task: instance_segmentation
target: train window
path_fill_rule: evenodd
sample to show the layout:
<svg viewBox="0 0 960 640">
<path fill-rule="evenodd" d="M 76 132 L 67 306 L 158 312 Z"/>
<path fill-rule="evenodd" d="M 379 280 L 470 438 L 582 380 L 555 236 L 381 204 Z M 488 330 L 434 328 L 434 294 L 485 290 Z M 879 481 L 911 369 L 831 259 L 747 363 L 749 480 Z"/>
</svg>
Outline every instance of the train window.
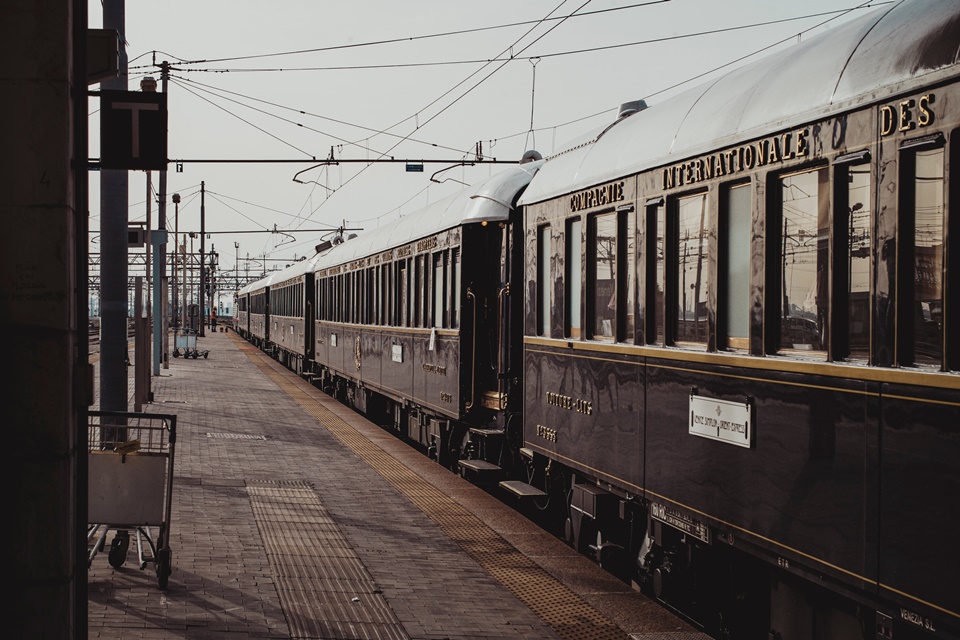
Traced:
<svg viewBox="0 0 960 640">
<path fill-rule="evenodd" d="M 434 297 L 433 320 L 433 327 L 440 328 L 444 327 L 445 313 L 445 264 L 443 252 L 439 252 L 433 255 L 433 289 Z"/>
<path fill-rule="evenodd" d="M 912 165 L 912 181 L 913 201 L 910 208 L 913 219 L 902 226 L 903 229 L 911 229 L 912 237 L 912 268 L 912 313 L 909 320 L 912 324 L 912 363 L 906 350 L 903 364 L 918 364 L 943 365 L 943 283 L 944 253 L 944 149 L 918 150 L 913 156 L 913 162 L 903 162 L 905 169 Z"/>
<path fill-rule="evenodd" d="M 342 308 L 342 300 L 340 282 L 342 276 L 338 275 L 331 278 L 330 288 L 331 292 L 330 303 L 331 301 L 331 320 L 338 323 L 341 319 L 340 315 Z"/>
<path fill-rule="evenodd" d="M 364 307 L 362 320 L 364 324 L 371 324 L 375 323 L 373 299 L 374 301 L 373 283 L 375 279 L 373 266 L 362 271 L 364 284 L 362 288 L 363 294 L 363 301 Z"/>
<path fill-rule="evenodd" d="M 332 284 L 332 278 L 329 277 L 324 280 L 323 286 L 324 290 L 324 320 L 331 321 L 333 320 L 332 311 L 333 306 L 332 299 L 332 293 L 333 289 Z"/>
<path fill-rule="evenodd" d="M 724 223 L 719 226 L 722 231 L 722 274 L 723 293 L 720 303 L 723 310 L 724 330 L 727 348 L 749 349 L 750 287 L 751 226 L 751 191 L 749 183 L 730 186 L 724 190 L 722 212 Z"/>
<path fill-rule="evenodd" d="M 675 301 L 677 318 L 676 341 L 681 342 L 707 343 L 707 280 L 709 268 L 707 256 L 708 222 L 706 216 L 707 194 L 702 193 L 677 199 L 677 250 L 676 263 L 673 267 L 677 276 Z"/>
<path fill-rule="evenodd" d="M 393 311 L 393 300 L 394 296 L 393 279 L 393 263 L 383 265 L 382 273 L 382 287 L 383 291 L 382 306 L 382 316 L 383 314 L 382 324 L 390 326 L 395 326 L 395 317 Z"/>
<path fill-rule="evenodd" d="M 411 327 L 415 327 L 415 310 L 414 301 L 416 297 L 416 272 L 414 259 L 411 258 L 406 260 L 407 266 L 407 293 L 408 307 L 407 316 L 408 322 L 407 326 Z"/>
<path fill-rule="evenodd" d="M 326 279 L 317 278 L 315 282 L 315 296 L 317 312 L 317 320 L 327 320 L 326 311 L 327 302 L 326 295 Z"/>
<path fill-rule="evenodd" d="M 550 326 L 551 304 L 550 294 L 552 283 L 550 268 L 551 262 L 551 229 L 548 225 L 537 228 L 537 335 L 550 337 Z"/>
<path fill-rule="evenodd" d="M 836 186 L 834 208 L 834 290 L 837 294 L 832 302 L 834 311 L 832 324 L 831 359 L 852 359 L 865 360 L 869 357 L 870 347 L 872 225 L 873 221 L 871 202 L 872 195 L 870 155 L 866 152 L 857 152 L 836 158 L 834 182 Z"/>
<path fill-rule="evenodd" d="M 414 292 L 414 301 L 415 321 L 416 327 L 421 327 L 425 326 L 425 319 L 423 309 L 423 299 L 427 284 L 425 276 L 423 262 L 424 256 L 417 256 L 415 260 L 415 272 L 414 277 L 415 281 Z"/>
<path fill-rule="evenodd" d="M 460 263 L 461 261 L 460 248 L 453 249 L 451 268 L 452 295 L 451 314 L 451 328 L 459 328 L 460 324 L 460 305 L 461 285 L 460 281 L 461 275 Z"/>
<path fill-rule="evenodd" d="M 780 262 L 780 297 L 778 301 L 780 324 L 778 351 L 794 351 L 798 352 L 823 351 L 827 342 L 829 242 L 828 173 L 825 167 L 780 176 Z"/>
<path fill-rule="evenodd" d="M 617 214 L 611 213 L 593 216 L 589 221 L 587 294 L 590 319 L 591 338 L 597 340 L 615 340 L 618 335 L 617 321 L 618 317 L 618 281 L 620 277 L 618 262 L 618 229 Z"/>
<path fill-rule="evenodd" d="M 565 298 L 564 321 L 564 337 L 579 338 L 581 334 L 581 288 L 583 280 L 582 271 L 582 221 L 577 218 L 566 221 L 564 290 Z"/>
<path fill-rule="evenodd" d="M 357 321 L 356 294 L 357 285 L 356 284 L 356 272 L 347 273 L 347 283 L 346 287 L 347 291 L 347 309 L 348 313 L 347 322 L 354 323 Z"/>
<path fill-rule="evenodd" d="M 643 297 L 644 315 L 644 341 L 648 344 L 665 344 L 664 298 L 665 292 L 665 243 L 666 223 L 664 201 L 662 197 L 649 200 L 645 208 L 646 212 L 644 226 L 645 245 L 643 253 L 646 257 L 643 267 L 645 284 Z"/>
<path fill-rule="evenodd" d="M 382 323 L 382 309 L 381 304 L 382 288 L 381 264 L 371 268 L 371 273 L 369 285 L 370 296 L 370 312 L 371 324 L 378 325 Z"/>
<path fill-rule="evenodd" d="M 400 326 L 405 327 L 409 327 L 408 288 L 408 262 L 404 259 L 399 265 L 398 287 L 399 321 Z"/>
<path fill-rule="evenodd" d="M 335 321 L 334 313 L 336 298 L 335 299 L 334 282 L 335 278 L 331 276 L 325 279 L 324 285 L 325 295 L 325 319 L 328 321 Z"/>
</svg>

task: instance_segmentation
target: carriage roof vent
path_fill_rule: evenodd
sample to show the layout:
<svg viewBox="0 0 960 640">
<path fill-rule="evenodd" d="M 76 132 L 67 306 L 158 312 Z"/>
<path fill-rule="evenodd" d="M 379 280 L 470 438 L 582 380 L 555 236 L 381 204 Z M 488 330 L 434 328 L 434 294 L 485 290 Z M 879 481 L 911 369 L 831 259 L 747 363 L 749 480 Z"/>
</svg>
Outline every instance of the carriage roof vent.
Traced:
<svg viewBox="0 0 960 640">
<path fill-rule="evenodd" d="M 646 104 L 645 100 L 637 100 L 621 104 L 617 118 L 602 130 L 592 142 L 596 142 L 612 128 L 626 118 L 633 114 L 646 109 L 648 105 Z"/>
<path fill-rule="evenodd" d="M 643 110 L 648 106 L 645 101 L 641 99 L 624 103 L 620 105 L 618 116 L 619 119 Z"/>
</svg>

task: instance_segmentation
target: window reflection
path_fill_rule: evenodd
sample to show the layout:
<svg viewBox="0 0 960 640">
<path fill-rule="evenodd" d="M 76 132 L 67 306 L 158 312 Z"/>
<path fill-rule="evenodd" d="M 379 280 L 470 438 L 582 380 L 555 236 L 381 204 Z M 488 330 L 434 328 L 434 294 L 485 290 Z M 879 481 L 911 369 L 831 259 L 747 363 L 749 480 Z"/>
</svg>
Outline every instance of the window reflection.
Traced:
<svg viewBox="0 0 960 640">
<path fill-rule="evenodd" d="M 827 172 L 824 168 L 785 176 L 781 180 L 782 209 L 781 284 L 782 300 L 779 349 L 808 351 L 825 349 L 826 344 L 828 309 L 827 281 L 829 248 L 827 194 Z"/>
<path fill-rule="evenodd" d="M 848 245 L 847 249 L 849 286 L 848 292 L 849 352 L 850 356 L 856 358 L 866 358 L 869 354 L 870 296 L 871 218 L 871 182 L 869 165 L 850 168 L 848 175 Z"/>
<path fill-rule="evenodd" d="M 679 199 L 678 204 L 678 232 L 679 246 L 677 270 L 677 331 L 676 336 L 678 341 L 706 343 L 707 337 L 707 288 L 706 284 L 707 262 L 706 193 Z"/>
<path fill-rule="evenodd" d="M 545 226 L 538 229 L 538 250 L 537 254 L 538 268 L 537 300 L 538 310 L 538 335 L 545 336 L 550 336 L 550 318 L 551 302 L 550 295 L 552 280 L 550 272 L 551 256 L 551 247 L 550 226 Z"/>
<path fill-rule="evenodd" d="M 751 213 L 750 189 L 748 184 L 731 187 L 727 190 L 725 207 L 727 220 L 727 225 L 724 231 L 726 276 L 725 285 L 726 299 L 722 302 L 725 311 L 727 346 L 734 348 L 748 348 L 750 303 Z"/>
<path fill-rule="evenodd" d="M 942 311 L 943 228 L 944 218 L 944 153 L 942 149 L 916 153 L 915 172 L 914 233 L 914 359 L 917 364 L 941 364 L 943 336 Z"/>
<path fill-rule="evenodd" d="M 595 217 L 594 222 L 593 247 L 594 275 L 592 290 L 593 298 L 593 337 L 603 339 L 613 339 L 616 334 L 616 299 L 617 283 L 616 276 L 617 222 L 614 213 Z"/>
<path fill-rule="evenodd" d="M 580 338 L 581 330 L 581 286 L 582 276 L 581 241 L 582 227 L 580 219 L 574 219 L 567 222 L 566 244 L 565 303 L 565 313 L 566 337 Z"/>
</svg>

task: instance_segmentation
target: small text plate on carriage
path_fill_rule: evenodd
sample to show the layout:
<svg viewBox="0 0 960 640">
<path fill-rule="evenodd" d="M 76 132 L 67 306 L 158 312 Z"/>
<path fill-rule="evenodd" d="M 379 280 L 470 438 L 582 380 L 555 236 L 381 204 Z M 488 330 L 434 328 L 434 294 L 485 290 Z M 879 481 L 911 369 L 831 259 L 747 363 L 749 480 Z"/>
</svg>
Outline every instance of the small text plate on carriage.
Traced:
<svg viewBox="0 0 960 640">
<path fill-rule="evenodd" d="M 734 402 L 704 397 L 692 394 L 690 398 L 689 415 L 689 434 L 723 442 L 750 449 L 752 442 L 751 405 L 745 402 Z"/>
</svg>

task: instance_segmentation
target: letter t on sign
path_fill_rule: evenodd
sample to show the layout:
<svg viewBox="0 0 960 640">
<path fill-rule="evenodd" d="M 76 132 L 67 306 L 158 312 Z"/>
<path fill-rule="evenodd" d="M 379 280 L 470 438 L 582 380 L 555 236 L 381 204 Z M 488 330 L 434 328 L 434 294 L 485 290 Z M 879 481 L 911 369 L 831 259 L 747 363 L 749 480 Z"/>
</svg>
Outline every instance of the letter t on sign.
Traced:
<svg viewBox="0 0 960 640">
<path fill-rule="evenodd" d="M 166 94 L 159 93 L 120 91 L 101 91 L 101 152 L 100 165 L 102 169 L 133 170 L 166 170 L 167 160 L 167 119 Z"/>
</svg>

